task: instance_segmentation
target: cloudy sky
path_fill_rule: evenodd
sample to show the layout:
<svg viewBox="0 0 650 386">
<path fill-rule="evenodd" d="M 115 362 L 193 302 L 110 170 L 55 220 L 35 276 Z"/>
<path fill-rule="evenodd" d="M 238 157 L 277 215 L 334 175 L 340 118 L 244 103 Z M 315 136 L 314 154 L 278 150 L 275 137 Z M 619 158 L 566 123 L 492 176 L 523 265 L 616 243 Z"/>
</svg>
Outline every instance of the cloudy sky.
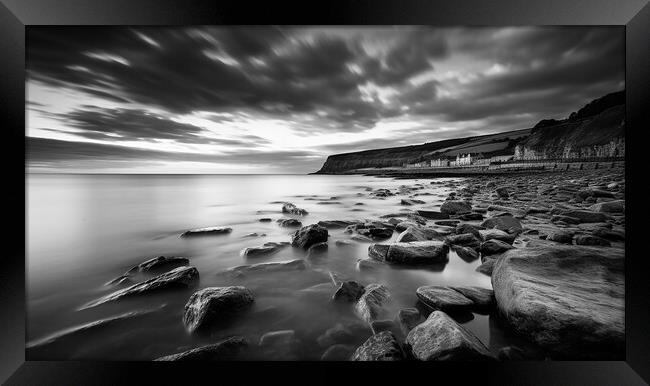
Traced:
<svg viewBox="0 0 650 386">
<path fill-rule="evenodd" d="M 615 27 L 470 28 L 388 27 L 163 27 L 27 27 L 27 167 L 30 172 L 132 173 L 304 173 L 318 170 L 329 154 L 421 143 L 456 137 L 480 135 L 530 127 L 543 118 L 563 118 L 594 98 L 624 88 L 624 29 Z"/>
</svg>

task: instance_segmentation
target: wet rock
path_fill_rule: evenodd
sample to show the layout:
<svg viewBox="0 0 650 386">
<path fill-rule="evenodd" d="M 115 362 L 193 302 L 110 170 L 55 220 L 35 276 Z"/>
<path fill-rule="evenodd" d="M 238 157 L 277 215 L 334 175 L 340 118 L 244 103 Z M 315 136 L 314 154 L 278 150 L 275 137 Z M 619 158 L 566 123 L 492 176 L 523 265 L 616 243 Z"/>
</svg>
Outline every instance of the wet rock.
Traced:
<svg viewBox="0 0 650 386">
<path fill-rule="evenodd" d="M 378 284 L 371 284 L 366 286 L 363 294 L 355 305 L 355 312 L 360 318 L 370 324 L 373 321 L 378 319 L 386 312 L 385 307 L 391 300 L 389 291 L 385 286 Z"/>
<path fill-rule="evenodd" d="M 323 353 L 321 357 L 321 361 L 345 361 L 349 360 L 354 349 L 351 345 L 336 344 L 331 346 Z"/>
<path fill-rule="evenodd" d="M 323 242 L 327 242 L 328 236 L 328 230 L 316 224 L 313 224 L 308 226 L 303 227 L 295 232 L 292 238 L 292 245 L 306 250 L 311 246 L 317 243 Z"/>
<path fill-rule="evenodd" d="M 493 360 L 484 344 L 475 336 L 469 331 L 457 323 L 445 313 L 441 311 L 433 311 L 426 320 L 411 330 L 406 339 L 406 343 L 415 359 L 422 360 Z"/>
<path fill-rule="evenodd" d="M 241 237 L 246 238 L 252 238 L 261 237 L 265 237 L 266 235 L 265 233 L 261 233 L 253 232 L 255 233 L 250 233 L 243 236 Z"/>
<path fill-rule="evenodd" d="M 278 219 L 277 222 L 281 227 L 300 227 L 303 225 L 302 224 L 299 220 L 293 219 Z"/>
<path fill-rule="evenodd" d="M 604 229 L 600 228 L 602 229 L 597 229 L 593 230 L 592 234 L 595 236 L 603 238 L 608 240 L 615 241 L 624 241 L 625 239 L 625 233 L 624 231 Z"/>
<path fill-rule="evenodd" d="M 588 208 L 591 211 L 595 212 L 614 213 L 625 213 L 625 200 L 616 200 L 614 201 L 601 202 L 593 205 Z"/>
<path fill-rule="evenodd" d="M 180 237 L 189 237 L 200 236 L 219 235 L 228 234 L 232 232 L 232 228 L 228 227 L 206 227 L 204 228 L 200 228 L 189 230 L 181 234 Z"/>
<path fill-rule="evenodd" d="M 572 244 L 573 236 L 574 235 L 572 232 L 559 230 L 556 230 L 551 232 L 547 235 L 546 240 L 567 244 Z"/>
<path fill-rule="evenodd" d="M 296 259 L 292 260 L 289 260 L 277 262 L 272 262 L 248 265 L 243 265 L 230 268 L 218 274 L 240 277 L 250 274 L 260 273 L 283 272 L 306 269 L 306 265 L 303 259 Z"/>
<path fill-rule="evenodd" d="M 471 233 L 467 233 L 465 234 L 460 234 L 447 236 L 445 239 L 445 243 L 449 245 L 455 245 L 467 247 L 469 248 L 478 249 L 481 243 L 479 239 Z"/>
<path fill-rule="evenodd" d="M 388 331 L 383 331 L 370 337 L 363 345 L 356 349 L 351 358 L 354 361 L 400 361 L 404 359 L 404 355 L 394 335 Z"/>
<path fill-rule="evenodd" d="M 194 267 L 187 266 L 183 267 L 179 267 L 143 282 L 138 283 L 110 294 L 88 303 L 79 309 L 85 309 L 97 306 L 105 303 L 114 301 L 126 297 L 141 295 L 165 289 L 182 288 L 188 288 L 194 286 L 197 282 L 199 278 L 199 271 Z"/>
<path fill-rule="evenodd" d="M 417 210 L 418 215 L 425 218 L 430 219 L 438 220 L 447 219 L 449 218 L 449 214 L 445 213 L 441 213 L 440 211 L 421 209 L 422 210 Z"/>
<path fill-rule="evenodd" d="M 183 321 L 189 332 L 196 332 L 210 328 L 213 324 L 217 324 L 232 316 L 241 312 L 251 307 L 254 301 L 253 293 L 248 289 L 242 286 L 232 286 L 228 287 L 210 287 L 202 289 L 194 293 L 189 299 L 185 306 L 184 310 Z"/>
<path fill-rule="evenodd" d="M 493 255 L 502 253 L 510 249 L 514 248 L 513 246 L 505 242 L 498 240 L 492 239 L 481 243 L 480 247 L 480 251 L 482 255 Z"/>
<path fill-rule="evenodd" d="M 370 258 L 380 261 L 392 264 L 417 265 L 435 264 L 446 263 L 448 260 L 448 255 L 449 247 L 441 241 L 420 241 L 416 242 L 411 242 L 387 244 L 374 244 L 368 247 L 368 254 Z"/>
<path fill-rule="evenodd" d="M 227 339 L 214 344 L 203 346 L 179 353 L 166 356 L 155 359 L 155 361 L 219 361 L 240 360 L 244 359 L 243 355 L 249 346 L 248 342 L 244 337 L 236 336 Z"/>
<path fill-rule="evenodd" d="M 461 221 L 457 220 L 441 220 L 439 221 L 435 221 L 434 224 L 436 225 L 443 226 L 456 227 L 459 223 Z"/>
<path fill-rule="evenodd" d="M 398 223 L 395 225 L 395 231 L 399 232 L 403 232 L 404 231 L 410 227 L 420 227 L 418 226 L 420 225 L 415 222 L 407 221 L 403 221 Z"/>
<path fill-rule="evenodd" d="M 500 187 L 496 189 L 495 188 L 495 192 L 499 198 L 508 198 L 510 195 L 507 187 Z"/>
<path fill-rule="evenodd" d="M 458 287 L 454 286 L 452 289 L 460 293 L 473 302 L 473 310 L 480 310 L 484 311 L 489 310 L 495 306 L 495 302 L 494 293 L 492 289 L 483 288 L 474 286 L 462 286 Z"/>
<path fill-rule="evenodd" d="M 434 230 L 429 228 L 417 227 L 409 227 L 397 236 L 396 242 L 426 241 L 442 237 L 438 232 Z"/>
<path fill-rule="evenodd" d="M 349 302 L 353 303 L 359 300 L 359 299 L 363 294 L 365 290 L 363 286 L 355 281 L 343 281 L 339 286 L 332 298 L 332 299 L 336 301 Z"/>
<path fill-rule="evenodd" d="M 457 225 L 455 231 L 456 234 L 464 234 L 469 233 L 473 234 L 476 238 L 480 238 L 480 235 L 479 230 L 484 230 L 485 228 L 481 226 L 477 225 L 467 224 L 464 223 Z"/>
<path fill-rule="evenodd" d="M 467 213 L 459 216 L 460 219 L 464 221 L 476 221 L 481 220 L 485 217 L 482 214 L 478 213 Z"/>
<path fill-rule="evenodd" d="M 416 293 L 419 300 L 424 304 L 433 309 L 449 312 L 460 312 L 473 310 L 474 302 L 463 295 L 463 294 L 447 286 L 430 285 L 417 288 Z"/>
<path fill-rule="evenodd" d="M 305 210 L 297 207 L 293 204 L 288 202 L 283 204 L 282 208 L 282 212 L 288 214 L 304 216 L 308 214 L 309 213 Z"/>
<path fill-rule="evenodd" d="M 294 330 L 281 330 L 277 331 L 268 332 L 261 336 L 259 344 L 260 348 L 267 358 L 274 360 L 296 360 L 295 350 L 298 343 L 295 332 Z"/>
<path fill-rule="evenodd" d="M 492 274 L 495 262 L 495 259 L 485 259 L 487 260 L 483 261 L 481 265 L 476 268 L 476 272 L 482 273 L 488 276 L 491 276 Z"/>
<path fill-rule="evenodd" d="M 374 240 L 381 240 L 386 239 L 391 237 L 393 233 L 393 230 L 388 228 L 369 228 L 365 229 L 359 229 L 358 232 L 360 235 L 368 237 Z"/>
<path fill-rule="evenodd" d="M 413 199 L 401 199 L 400 205 L 410 206 L 420 204 L 424 204 L 425 202 L 421 200 Z"/>
<path fill-rule="evenodd" d="M 492 217 L 482 222 L 481 226 L 487 229 L 491 229 L 495 228 L 506 232 L 512 234 L 518 234 L 522 232 L 523 228 L 519 220 L 511 216 L 500 216 L 496 217 Z"/>
<path fill-rule="evenodd" d="M 620 360 L 624 358 L 625 346 L 624 313 L 625 309 L 624 292 L 624 249 L 598 247 L 549 245 L 507 251 L 496 263 L 492 277 L 492 281 L 498 308 L 513 328 L 542 347 L 555 353 L 557 357 L 568 359 L 579 359 Z"/>
<path fill-rule="evenodd" d="M 153 258 L 131 268 L 127 273 L 127 275 L 134 272 L 141 272 L 148 273 L 159 272 L 182 266 L 186 266 L 189 265 L 189 259 L 183 257 L 169 256 L 171 257 L 159 256 L 160 257 Z"/>
<path fill-rule="evenodd" d="M 324 221 L 320 221 L 316 224 L 324 228 L 331 229 L 335 229 L 344 228 L 348 226 L 356 223 L 355 221 L 333 220 L 328 220 Z"/>
<path fill-rule="evenodd" d="M 357 262 L 357 269 L 360 271 L 374 270 L 378 268 L 381 268 L 382 264 L 376 261 L 369 259 L 358 259 Z"/>
<path fill-rule="evenodd" d="M 453 250 L 459 257 L 465 261 L 470 262 L 475 260 L 479 258 L 478 253 L 475 249 L 458 245 L 452 245 Z"/>
<path fill-rule="evenodd" d="M 579 219 L 581 223 L 604 222 L 608 220 L 609 216 L 604 213 L 600 212 L 596 212 L 587 210 L 569 210 L 561 213 L 562 215 L 577 218 Z"/>
<path fill-rule="evenodd" d="M 270 222 L 273 220 L 270 218 L 261 218 L 257 221 L 262 222 Z"/>
<path fill-rule="evenodd" d="M 402 332 L 405 336 L 416 326 L 425 320 L 425 319 L 417 308 L 406 308 L 400 310 L 397 315 L 396 320 L 400 327 Z"/>
<path fill-rule="evenodd" d="M 469 212 L 472 210 L 471 206 L 468 202 L 464 201 L 455 201 L 451 200 L 449 201 L 445 201 L 441 206 L 440 211 L 441 213 L 451 215 L 464 213 Z"/>
<path fill-rule="evenodd" d="M 591 235 L 577 235 L 573 238 L 576 245 L 599 246 L 611 246 L 611 243 L 607 240 L 603 238 Z"/>
<path fill-rule="evenodd" d="M 496 229 L 480 230 L 479 234 L 482 241 L 495 240 L 499 240 L 511 244 L 515 241 L 516 236 L 495 228 Z"/>
<path fill-rule="evenodd" d="M 255 247 L 251 247 L 243 249 L 240 254 L 243 257 L 248 258 L 268 256 L 276 253 L 290 244 L 287 242 L 267 242 L 260 246 Z"/>
</svg>

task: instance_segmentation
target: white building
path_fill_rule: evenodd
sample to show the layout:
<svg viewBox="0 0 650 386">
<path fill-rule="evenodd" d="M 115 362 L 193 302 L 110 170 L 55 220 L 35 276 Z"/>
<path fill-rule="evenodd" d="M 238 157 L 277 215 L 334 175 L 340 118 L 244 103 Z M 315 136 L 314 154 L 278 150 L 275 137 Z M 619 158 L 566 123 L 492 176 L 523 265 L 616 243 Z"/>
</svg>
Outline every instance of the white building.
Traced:
<svg viewBox="0 0 650 386">
<path fill-rule="evenodd" d="M 440 159 L 432 159 L 430 162 L 430 166 L 433 167 L 445 167 L 449 166 L 449 162 L 448 160 L 443 158 L 438 158 Z"/>
<path fill-rule="evenodd" d="M 471 154 L 467 153 L 469 154 L 461 155 L 463 154 L 458 154 L 456 158 L 456 165 L 459 166 L 467 165 L 471 165 Z"/>
</svg>

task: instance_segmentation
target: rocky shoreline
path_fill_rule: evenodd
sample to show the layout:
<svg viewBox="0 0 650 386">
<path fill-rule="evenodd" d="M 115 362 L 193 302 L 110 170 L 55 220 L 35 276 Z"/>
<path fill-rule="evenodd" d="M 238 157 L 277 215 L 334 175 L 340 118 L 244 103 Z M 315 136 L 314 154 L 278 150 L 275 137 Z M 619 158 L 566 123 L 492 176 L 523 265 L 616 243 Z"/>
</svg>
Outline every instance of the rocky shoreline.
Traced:
<svg viewBox="0 0 650 386">
<path fill-rule="evenodd" d="M 349 308 L 358 318 L 358 325 L 334 325 L 317 339 L 324 360 L 477 360 L 578 359 L 619 360 L 624 358 L 624 292 L 625 178 L 623 169 L 603 169 L 531 174 L 471 176 L 458 181 L 431 180 L 429 184 L 404 182 L 398 189 L 359 189 L 358 199 L 397 200 L 403 209 L 370 219 L 309 222 L 309 212 L 293 203 L 278 202 L 278 212 L 290 217 L 277 220 L 277 226 L 295 229 L 289 238 L 246 248 L 239 254 L 247 263 L 219 272 L 200 272 L 236 280 L 254 275 L 272 275 L 277 272 L 322 274 L 332 284 L 323 286 L 330 302 Z M 186 257 L 162 256 L 140 263 L 107 284 L 116 290 L 80 307 L 85 309 L 155 292 L 189 289 L 193 292 L 185 304 L 182 321 L 189 335 L 201 335 L 248 315 L 257 295 L 243 285 L 199 288 L 199 272 Z M 355 243 L 368 243 L 367 256 L 358 256 L 357 269 L 362 271 L 384 266 L 418 269 L 444 269 L 452 251 L 465 261 L 481 261 L 478 271 L 491 277 L 492 287 L 427 285 L 418 288 L 411 296 L 418 308 L 402 308 L 395 315 L 389 306 L 393 300 L 390 287 L 381 282 L 364 283 L 330 272 L 320 272 L 314 262 L 335 245 L 342 248 Z M 151 359 L 168 361 L 181 360 L 300 360 L 295 330 L 266 331 L 256 342 L 243 335 Z M 492 354 L 481 340 L 461 324 L 465 314 L 472 312 L 500 316 L 512 333 L 531 343 L 525 347 L 507 346 Z M 180 237 L 223 237 L 232 231 L 232 227 L 211 227 L 185 231 Z M 270 262 L 254 262 L 289 247 L 301 253 L 303 258 Z M 79 328 L 28 344 L 30 351 L 61 342 L 71 333 L 78 334 Z M 427 206 L 427 195 L 442 187 L 451 191 L 441 205 Z M 342 229 L 349 239 L 329 240 L 332 229 Z M 82 325 L 84 333 L 105 323 Z M 109 320 L 112 324 L 133 316 L 126 314 Z M 273 221 L 265 216 L 260 222 Z M 327 202 L 336 203 L 336 196 Z"/>
</svg>

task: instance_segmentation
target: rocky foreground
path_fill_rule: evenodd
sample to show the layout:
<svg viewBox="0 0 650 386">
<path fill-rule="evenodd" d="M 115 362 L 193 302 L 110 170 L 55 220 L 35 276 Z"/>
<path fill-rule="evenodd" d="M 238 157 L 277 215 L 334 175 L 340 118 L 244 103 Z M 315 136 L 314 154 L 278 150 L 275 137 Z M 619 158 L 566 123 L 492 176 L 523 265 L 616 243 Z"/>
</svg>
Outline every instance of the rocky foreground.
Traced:
<svg viewBox="0 0 650 386">
<path fill-rule="evenodd" d="M 397 190 L 367 188 L 357 194 L 371 199 L 398 200 L 405 210 L 359 221 L 330 220 L 305 225 L 309 212 L 291 203 L 283 203 L 281 213 L 296 217 L 277 222 L 279 227 L 297 227 L 289 240 L 278 240 L 242 250 L 241 257 L 247 260 L 273 255 L 285 247 L 304 252 L 304 259 L 246 264 L 217 273 L 235 279 L 251 275 L 272 275 L 276 272 L 293 272 L 296 276 L 315 269 L 308 261 L 329 249 L 329 229 L 343 229 L 349 239 L 335 241 L 338 247 L 360 242 L 368 244 L 368 253 L 356 263 L 359 270 L 374 269 L 381 265 L 429 268 L 446 265 L 452 251 L 465 261 L 482 260 L 478 271 L 492 277 L 492 288 L 428 285 L 414 291 L 413 300 L 423 308 L 403 308 L 395 315 L 390 315 L 391 290 L 385 283 L 360 283 L 328 274 L 333 283 L 330 300 L 350 309 L 360 319 L 357 326 L 335 325 L 318 338 L 323 360 L 395 361 L 402 360 L 466 360 L 567 359 L 622 359 L 624 355 L 624 287 L 625 179 L 623 170 L 610 169 L 547 174 L 473 177 L 457 182 L 432 181 L 428 184 L 403 185 Z M 137 265 L 106 285 L 123 287 L 86 305 L 82 309 L 96 307 L 131 296 L 145 296 L 153 291 L 195 288 L 200 274 L 187 258 L 160 256 Z M 256 300 L 254 292 L 243 286 L 197 288 L 185 305 L 182 319 L 188 334 L 200 334 L 216 329 L 246 314 Z M 178 353 L 171 353 L 156 360 L 227 360 L 250 359 L 258 355 L 267 359 L 300 359 L 295 353 L 297 338 L 294 330 L 268 331 L 255 343 L 238 336 Z M 511 346 L 503 348 L 495 356 L 482 341 L 457 321 L 467 312 L 500 315 L 514 333 L 528 341 L 534 349 Z M 30 344 L 30 349 L 55 343 L 69 335 L 134 316 L 129 314 L 57 334 Z M 450 188 L 451 192 L 441 206 L 426 206 L 429 189 Z M 219 237 L 231 228 L 215 227 L 184 232 L 181 237 L 200 236 Z M 370 336 L 364 341 L 357 341 L 357 336 Z"/>
</svg>

